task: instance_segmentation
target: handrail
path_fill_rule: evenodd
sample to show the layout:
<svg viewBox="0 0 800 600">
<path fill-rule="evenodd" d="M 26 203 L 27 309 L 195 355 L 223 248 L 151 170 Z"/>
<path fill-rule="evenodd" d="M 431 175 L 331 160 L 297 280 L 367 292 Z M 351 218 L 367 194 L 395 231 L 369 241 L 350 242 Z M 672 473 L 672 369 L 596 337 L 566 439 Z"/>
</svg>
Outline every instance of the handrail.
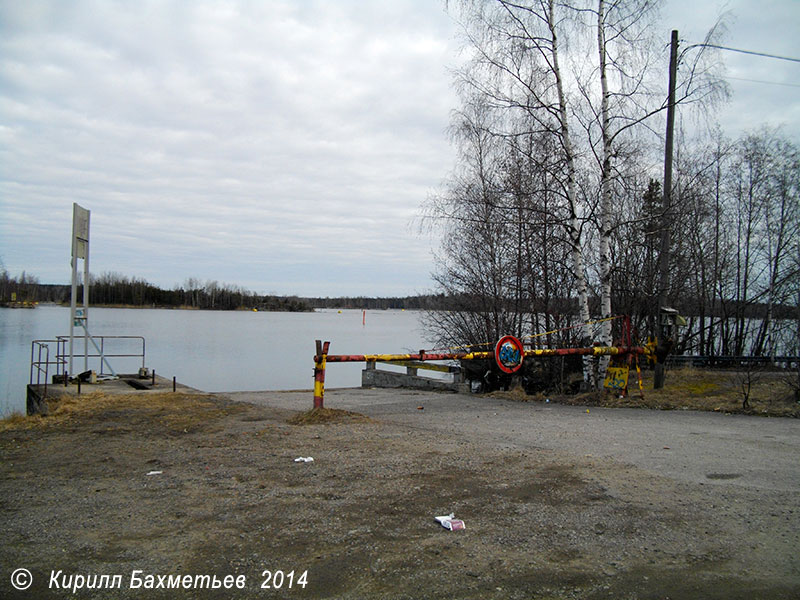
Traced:
<svg viewBox="0 0 800 600">
<path fill-rule="evenodd" d="M 44 371 L 45 387 L 49 378 L 49 369 L 50 365 L 56 365 L 56 374 L 60 375 L 65 372 L 66 364 L 66 360 L 63 356 L 61 348 L 64 340 L 56 339 L 41 339 L 39 340 L 33 340 L 31 344 L 31 362 L 29 383 L 38 385 L 41 384 L 41 375 Z M 49 344 L 56 344 L 56 352 L 54 361 L 50 359 L 50 351 Z M 46 349 L 45 360 L 41 360 L 42 348 Z M 38 348 L 38 356 L 34 357 L 36 348 Z M 36 372 L 36 380 L 34 383 L 34 372 Z"/>
<path fill-rule="evenodd" d="M 42 371 L 44 371 L 44 396 L 47 395 L 48 374 L 50 361 L 49 360 L 49 345 L 41 341 L 33 341 L 31 348 L 31 359 L 30 382 L 33 385 L 33 379 L 34 367 L 36 370 L 36 384 L 37 386 L 41 384 Z M 38 349 L 37 361 L 34 361 L 34 353 L 35 349 Z M 41 360 L 43 350 L 45 353 L 45 361 Z M 43 364 L 45 368 L 41 368 Z"/>
<path fill-rule="evenodd" d="M 146 342 L 144 336 L 120 335 L 111 335 L 107 336 L 92 336 L 95 351 L 82 353 L 89 359 L 100 359 L 99 374 L 104 376 L 103 365 L 108 363 L 106 359 L 111 358 L 141 358 L 141 367 L 145 369 L 145 362 Z M 42 339 L 32 341 L 31 358 L 30 383 L 34 385 L 34 373 L 37 373 L 37 385 L 40 381 L 41 374 L 44 370 L 45 380 L 48 379 L 50 365 L 55 365 L 56 369 L 55 375 L 60 376 L 65 373 L 69 358 L 67 348 L 69 339 L 69 335 L 60 335 L 53 339 Z M 106 340 L 141 340 L 141 350 L 134 352 L 117 352 L 107 353 L 106 348 Z M 56 344 L 55 358 L 51 360 L 49 344 Z M 47 348 L 45 360 L 41 360 L 42 347 Z M 39 349 L 39 355 L 35 357 L 35 350 L 38 344 Z"/>
<path fill-rule="evenodd" d="M 144 336 L 122 335 L 112 335 L 108 336 L 90 336 L 95 342 L 99 340 L 99 346 L 95 343 L 96 354 L 88 354 L 88 358 L 100 358 L 100 369 L 98 374 L 102 375 L 105 374 L 103 370 L 103 363 L 107 364 L 111 368 L 105 359 L 110 358 L 137 358 L 141 357 L 141 368 L 145 368 L 145 360 L 146 342 Z M 109 340 L 122 339 L 133 339 L 141 341 L 141 351 L 137 353 L 114 353 L 110 354 L 105 352 L 105 342 L 108 338 Z M 69 336 L 57 336 L 58 340 L 62 340 L 66 343 L 69 339 Z"/>
</svg>

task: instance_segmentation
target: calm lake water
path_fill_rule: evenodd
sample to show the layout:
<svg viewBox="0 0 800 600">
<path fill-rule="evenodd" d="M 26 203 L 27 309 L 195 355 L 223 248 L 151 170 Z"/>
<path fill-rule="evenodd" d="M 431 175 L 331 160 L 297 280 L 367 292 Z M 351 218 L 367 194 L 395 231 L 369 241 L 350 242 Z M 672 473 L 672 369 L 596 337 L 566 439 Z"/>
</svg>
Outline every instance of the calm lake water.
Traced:
<svg viewBox="0 0 800 600">
<path fill-rule="evenodd" d="M 420 326 L 420 313 L 413 311 L 367 311 L 364 326 L 361 310 L 322 310 L 312 313 L 232 312 L 147 309 L 124 309 L 90 308 L 89 328 L 94 336 L 133 335 L 146 337 L 146 365 L 160 375 L 209 392 L 265 390 L 313 389 L 313 360 L 316 339 L 329 340 L 331 354 L 390 353 L 412 351 L 431 347 Z M 50 339 L 69 334 L 69 307 L 41 306 L 36 309 L 0 309 L 0 414 L 25 411 L 25 388 L 30 376 L 31 342 L 36 339 Z M 326 387 L 359 387 L 363 363 L 336 363 L 326 370 Z M 119 373 L 136 372 L 141 365 L 138 359 L 119 358 L 111 360 L 111 366 Z M 120 344 L 106 352 L 138 351 L 136 343 Z M 88 367 L 99 372 L 99 362 L 96 358 Z M 75 363 L 75 371 L 83 370 L 83 357 Z M 55 345 L 51 345 L 50 352 L 55 354 Z"/>
</svg>

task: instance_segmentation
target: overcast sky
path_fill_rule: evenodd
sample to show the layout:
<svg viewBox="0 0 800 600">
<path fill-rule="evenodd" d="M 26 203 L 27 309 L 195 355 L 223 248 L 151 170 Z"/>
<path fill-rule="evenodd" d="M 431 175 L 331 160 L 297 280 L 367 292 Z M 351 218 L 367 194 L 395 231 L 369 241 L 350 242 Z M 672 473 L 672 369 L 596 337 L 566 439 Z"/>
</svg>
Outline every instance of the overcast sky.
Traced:
<svg viewBox="0 0 800 600">
<path fill-rule="evenodd" d="M 241 285 L 256 292 L 307 295 L 406 295 L 430 291 L 436 240 L 420 234 L 412 222 L 427 196 L 436 190 L 453 165 L 454 155 L 446 134 L 450 111 L 457 105 L 449 71 L 459 60 L 456 26 L 437 0 L 155 1 L 0 0 L 0 260 L 13 276 L 25 270 L 44 282 L 68 283 L 72 202 L 91 210 L 91 272 L 114 271 L 170 288 L 191 277 Z M 800 2 L 793 0 L 712 2 L 673 0 L 664 3 L 664 41 L 675 27 L 687 43 L 698 42 L 723 11 L 730 11 L 726 46 L 800 57 Z M 728 134 L 770 123 L 800 142 L 800 64 L 729 53 L 724 54 L 734 98 L 719 114 Z"/>
</svg>

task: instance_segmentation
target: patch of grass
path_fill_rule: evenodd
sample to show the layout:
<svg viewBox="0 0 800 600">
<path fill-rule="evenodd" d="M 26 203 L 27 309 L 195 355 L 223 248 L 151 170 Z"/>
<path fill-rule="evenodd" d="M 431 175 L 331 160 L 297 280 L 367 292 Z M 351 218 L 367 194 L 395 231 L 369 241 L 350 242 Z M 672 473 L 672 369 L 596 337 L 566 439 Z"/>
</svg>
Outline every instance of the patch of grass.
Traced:
<svg viewBox="0 0 800 600">
<path fill-rule="evenodd" d="M 212 423 L 227 415 L 244 410 L 241 406 L 231 403 L 226 403 L 212 395 L 176 393 L 151 393 L 107 394 L 100 391 L 78 395 L 69 395 L 48 399 L 52 412 L 45 416 L 30 416 L 14 415 L 0 421 L 0 431 L 8 431 L 59 428 L 83 423 L 104 424 L 111 430 L 143 423 L 150 423 L 174 432 L 190 432 L 207 428 Z"/>
<path fill-rule="evenodd" d="M 22 430 L 33 429 L 39 426 L 42 419 L 40 416 L 27 416 L 18 412 L 14 412 L 0 419 L 0 432 L 9 431 L 18 431 Z"/>
<path fill-rule="evenodd" d="M 716 394 L 719 390 L 719 386 L 717 382 L 711 381 L 694 381 L 684 386 L 685 392 L 694 396 L 710 396 Z"/>
<path fill-rule="evenodd" d="M 569 396 L 558 396 L 557 401 L 564 404 L 611 407 L 631 407 L 667 410 L 690 410 L 748 414 L 768 416 L 800 417 L 800 404 L 794 401 L 790 390 L 780 373 L 764 372 L 752 386 L 749 409 L 743 409 L 741 389 L 735 372 L 721 370 L 683 368 L 667 371 L 664 389 L 653 390 L 652 371 L 643 370 L 643 394 L 639 392 L 638 381 L 635 371 L 630 374 L 628 395 L 622 399 L 616 394 L 604 390 Z"/>
<path fill-rule="evenodd" d="M 321 424 L 344 423 L 364 423 L 373 422 L 370 418 L 362 414 L 338 409 L 332 409 L 331 408 L 314 408 L 308 411 L 295 415 L 287 420 L 288 423 L 294 425 L 308 425 Z"/>
<path fill-rule="evenodd" d="M 488 393 L 487 396 L 494 398 L 497 398 L 516 401 L 520 402 L 543 401 L 548 397 L 540 393 L 532 395 L 528 395 L 521 386 L 516 386 L 507 391 L 499 390 Z"/>
</svg>

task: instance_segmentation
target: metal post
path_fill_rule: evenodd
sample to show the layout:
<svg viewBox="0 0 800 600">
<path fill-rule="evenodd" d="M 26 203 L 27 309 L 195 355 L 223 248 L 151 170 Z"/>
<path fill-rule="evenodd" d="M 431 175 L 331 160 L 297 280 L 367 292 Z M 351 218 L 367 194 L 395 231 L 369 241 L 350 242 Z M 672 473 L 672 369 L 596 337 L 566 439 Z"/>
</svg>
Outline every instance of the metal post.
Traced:
<svg viewBox="0 0 800 600">
<path fill-rule="evenodd" d="M 314 408 L 324 408 L 324 392 L 325 370 L 330 342 L 325 340 L 324 345 L 320 340 L 316 340 L 316 348 L 317 352 L 315 358 L 314 381 Z"/>
<path fill-rule="evenodd" d="M 47 397 L 47 390 L 49 374 L 49 345 L 44 345 L 46 357 L 45 367 L 44 388 L 44 397 Z M 40 356 L 41 354 L 41 348 L 40 350 Z M 37 384 L 38 382 L 38 376 L 37 378 Z"/>
<path fill-rule="evenodd" d="M 70 322 L 69 333 L 69 371 L 73 373 L 74 343 L 74 326 L 76 314 L 77 280 L 77 262 L 75 246 L 76 242 L 73 235 L 73 246 L 71 262 L 72 271 L 71 280 Z"/>
<path fill-rule="evenodd" d="M 661 309 L 667 305 L 667 297 L 669 285 L 669 269 L 671 222 L 670 214 L 671 210 L 672 170 L 675 106 L 675 93 L 678 50 L 678 30 L 673 30 L 671 34 L 671 44 L 669 74 L 669 81 L 665 151 L 663 199 L 661 226 L 661 247 L 659 257 L 659 263 L 658 330 L 658 344 L 665 344 L 665 330 L 661 321 Z M 663 388 L 665 376 L 664 363 L 657 359 L 654 375 L 654 389 Z"/>
<path fill-rule="evenodd" d="M 89 298 L 89 292 L 90 284 L 88 236 L 90 216 L 90 211 L 86 211 L 86 227 L 87 237 L 85 253 L 83 261 L 83 306 L 84 346 L 84 371 L 89 371 L 89 349 L 88 345 L 91 338 L 88 328 Z M 101 354 L 101 362 L 100 369 L 102 373 L 102 351 Z"/>
<path fill-rule="evenodd" d="M 31 359 L 29 375 L 29 383 L 33 383 L 34 356 L 36 342 L 37 341 L 33 341 L 31 344 Z M 38 364 L 37 367 L 38 369 Z"/>
<path fill-rule="evenodd" d="M 89 293 L 89 233 L 90 211 L 81 207 L 77 203 L 73 203 L 73 216 L 71 250 L 71 265 L 72 269 L 70 315 L 69 371 L 73 371 L 74 345 L 74 330 L 77 313 L 77 293 L 78 259 L 84 259 L 83 304 L 83 313 L 80 320 L 84 327 L 84 371 L 88 370 L 88 341 L 90 337 L 86 325 L 88 317 Z"/>
</svg>

